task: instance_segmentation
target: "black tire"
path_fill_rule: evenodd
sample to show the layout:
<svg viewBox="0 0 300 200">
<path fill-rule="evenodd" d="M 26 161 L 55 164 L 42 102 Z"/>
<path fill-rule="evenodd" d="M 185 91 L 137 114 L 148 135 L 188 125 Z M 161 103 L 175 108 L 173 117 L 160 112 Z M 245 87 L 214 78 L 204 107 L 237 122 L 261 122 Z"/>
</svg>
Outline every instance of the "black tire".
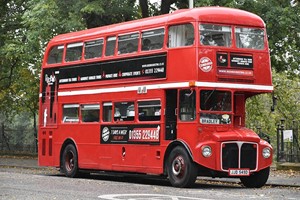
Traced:
<svg viewBox="0 0 300 200">
<path fill-rule="evenodd" d="M 166 168 L 168 175 L 170 183 L 175 187 L 179 187 L 181 188 L 186 187 L 190 187 L 194 184 L 197 177 L 197 169 L 196 165 L 191 159 L 189 155 L 183 147 L 179 146 L 173 149 L 170 154 L 168 160 L 167 158 Z"/>
<path fill-rule="evenodd" d="M 78 156 L 77 151 L 74 145 L 72 144 L 70 144 L 65 147 L 65 148 L 62 155 L 62 169 L 64 174 L 68 177 L 75 178 L 73 177 L 78 177 L 79 173 L 78 170 Z"/>
<path fill-rule="evenodd" d="M 268 167 L 247 177 L 241 177 L 240 179 L 243 185 L 248 188 L 259 188 L 263 186 L 264 186 L 268 179 L 270 170 L 270 167 Z"/>
</svg>

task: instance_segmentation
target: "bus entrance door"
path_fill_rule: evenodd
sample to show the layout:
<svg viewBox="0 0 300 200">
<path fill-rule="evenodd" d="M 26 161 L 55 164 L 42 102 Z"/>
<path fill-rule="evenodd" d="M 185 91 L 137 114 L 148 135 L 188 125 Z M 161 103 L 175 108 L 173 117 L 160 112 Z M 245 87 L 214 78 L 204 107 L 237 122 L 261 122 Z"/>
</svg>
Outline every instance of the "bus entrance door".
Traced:
<svg viewBox="0 0 300 200">
<path fill-rule="evenodd" d="M 57 127 L 57 82 L 54 73 L 51 74 L 45 74 L 43 81 L 43 87 L 41 103 L 40 112 L 40 116 L 41 114 L 40 121 L 39 144 L 39 165 L 46 165 L 53 166 L 53 139 L 55 130 Z"/>
<path fill-rule="evenodd" d="M 166 90 L 166 103 L 165 120 L 166 118 L 165 125 L 165 139 L 168 140 L 172 140 L 176 139 L 177 135 L 177 120 L 176 116 L 177 100 L 177 91 L 176 89 L 172 89 L 170 90 Z"/>
</svg>

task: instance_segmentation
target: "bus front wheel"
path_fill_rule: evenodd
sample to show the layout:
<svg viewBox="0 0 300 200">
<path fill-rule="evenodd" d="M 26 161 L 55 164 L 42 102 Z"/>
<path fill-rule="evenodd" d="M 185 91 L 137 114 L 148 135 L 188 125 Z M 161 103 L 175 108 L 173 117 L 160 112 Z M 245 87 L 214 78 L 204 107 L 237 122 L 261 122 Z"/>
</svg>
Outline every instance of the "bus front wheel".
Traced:
<svg viewBox="0 0 300 200">
<path fill-rule="evenodd" d="M 197 177 L 197 169 L 195 164 L 191 159 L 187 152 L 183 147 L 179 146 L 173 149 L 170 154 L 166 165 L 167 169 L 167 171 L 170 183 L 175 187 L 181 187 L 179 188 L 186 187 L 190 187 L 194 184 Z"/>
<path fill-rule="evenodd" d="M 255 173 L 252 175 L 248 177 L 241 177 L 240 179 L 242 183 L 245 187 L 252 188 L 259 188 L 263 186 L 264 186 L 268 179 L 270 170 L 270 167 L 269 167 Z"/>
<path fill-rule="evenodd" d="M 77 177 L 78 175 L 78 156 L 77 151 L 74 145 L 72 144 L 70 144 L 66 146 L 63 152 L 62 159 L 62 165 L 63 173 L 68 177 Z"/>
</svg>

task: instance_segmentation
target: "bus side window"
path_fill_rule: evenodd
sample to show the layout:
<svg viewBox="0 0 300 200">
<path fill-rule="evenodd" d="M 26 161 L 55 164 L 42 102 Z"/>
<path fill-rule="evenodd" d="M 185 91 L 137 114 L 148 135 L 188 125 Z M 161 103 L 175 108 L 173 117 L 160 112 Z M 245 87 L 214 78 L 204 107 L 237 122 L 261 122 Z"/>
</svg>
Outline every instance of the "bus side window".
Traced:
<svg viewBox="0 0 300 200">
<path fill-rule="evenodd" d="M 85 51 L 84 55 L 85 59 L 88 59 L 100 57 L 102 56 L 103 43 L 103 39 L 99 39 L 97 40 L 85 42 Z"/>
<path fill-rule="evenodd" d="M 195 120 L 196 116 L 196 104 L 195 91 L 193 90 L 181 90 L 180 93 L 180 103 L 179 101 L 180 110 L 179 117 L 180 115 L 180 120 L 185 121 L 191 121 Z"/>
<path fill-rule="evenodd" d="M 132 121 L 134 120 L 135 112 L 134 106 L 134 102 L 118 102 L 114 104 L 114 121 Z"/>
<path fill-rule="evenodd" d="M 63 122 L 66 123 L 75 123 L 79 122 L 79 104 L 65 104 L 67 105 L 63 105 Z"/>
<path fill-rule="evenodd" d="M 80 43 L 76 43 L 68 44 L 67 47 L 66 55 L 65 60 L 67 62 L 81 60 L 82 56 L 83 44 L 82 42 L 78 42 Z"/>
<path fill-rule="evenodd" d="M 190 46 L 194 44 L 194 28 L 192 24 L 184 24 L 180 25 L 169 26 L 168 43 L 168 47 L 171 48 L 185 46 Z"/>
<path fill-rule="evenodd" d="M 92 104 L 88 105 L 81 105 L 81 112 L 82 122 L 99 122 L 100 106 L 101 105 L 95 104 Z"/>
<path fill-rule="evenodd" d="M 62 58 L 64 47 L 63 45 L 59 45 L 61 46 L 56 46 L 52 47 L 49 54 L 47 59 L 47 63 L 50 64 L 60 63 L 62 62 Z"/>
<path fill-rule="evenodd" d="M 160 100 L 154 100 L 150 101 L 142 101 L 138 102 L 138 109 L 139 117 L 139 121 L 160 121 L 161 117 L 161 104 Z"/>
<path fill-rule="evenodd" d="M 146 51 L 158 49 L 162 49 L 164 40 L 164 29 L 162 28 L 160 29 L 153 30 L 149 31 L 146 31 L 142 32 L 142 51 Z"/>
<path fill-rule="evenodd" d="M 139 33 L 132 33 L 134 34 L 130 34 L 119 36 L 118 37 L 118 54 L 123 54 L 137 52 L 138 48 L 138 45 Z"/>
<path fill-rule="evenodd" d="M 104 103 L 103 104 L 103 114 L 102 118 L 104 122 L 111 122 L 112 120 L 112 103 L 110 102 L 106 102 Z"/>
<path fill-rule="evenodd" d="M 116 43 L 116 37 L 114 36 L 110 37 L 109 36 L 106 40 L 106 45 L 105 56 L 110 56 L 114 55 Z"/>
</svg>

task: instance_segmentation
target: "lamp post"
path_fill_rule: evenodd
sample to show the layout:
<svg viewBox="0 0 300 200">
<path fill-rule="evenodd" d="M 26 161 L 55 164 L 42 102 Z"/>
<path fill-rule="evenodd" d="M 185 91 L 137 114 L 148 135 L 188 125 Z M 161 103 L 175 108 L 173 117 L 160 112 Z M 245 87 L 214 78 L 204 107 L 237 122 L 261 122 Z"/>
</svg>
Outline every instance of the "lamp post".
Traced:
<svg viewBox="0 0 300 200">
<path fill-rule="evenodd" d="M 284 123 L 285 119 L 282 118 L 280 121 L 281 121 L 280 129 L 281 133 L 281 142 L 280 157 L 280 162 L 285 162 L 284 149 Z"/>
<path fill-rule="evenodd" d="M 189 8 L 192 9 L 194 5 L 194 0 L 189 0 Z"/>
</svg>

